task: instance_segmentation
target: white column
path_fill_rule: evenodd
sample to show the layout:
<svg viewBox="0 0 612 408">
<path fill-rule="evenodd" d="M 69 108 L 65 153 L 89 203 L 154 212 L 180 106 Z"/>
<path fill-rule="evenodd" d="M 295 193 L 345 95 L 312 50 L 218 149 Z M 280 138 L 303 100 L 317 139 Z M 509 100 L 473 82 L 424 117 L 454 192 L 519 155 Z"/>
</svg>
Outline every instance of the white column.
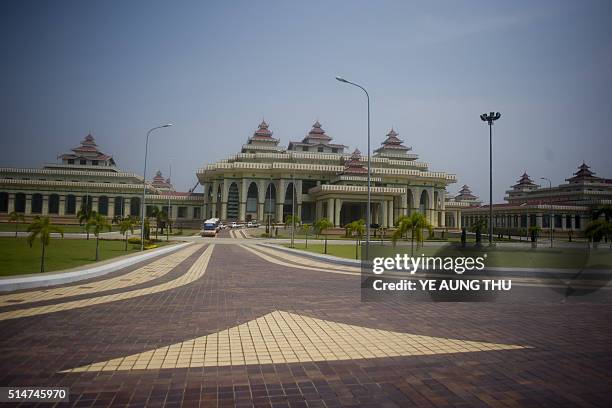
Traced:
<svg viewBox="0 0 612 408">
<path fill-rule="evenodd" d="M 388 225 L 389 227 L 393 227 L 394 223 L 394 199 L 392 199 L 388 201 Z"/>
<path fill-rule="evenodd" d="M 386 201 L 382 201 L 380 205 L 381 205 L 382 221 L 381 226 L 385 228 L 389 227 L 388 226 L 388 214 L 387 216 L 388 205 Z"/>
<path fill-rule="evenodd" d="M 32 205 L 32 194 L 25 194 L 25 215 L 31 215 Z"/>
<path fill-rule="evenodd" d="M 335 199 L 335 214 L 333 224 L 334 222 L 334 226 L 339 227 L 340 227 L 340 216 L 342 204 L 342 200 L 340 199 Z"/>
<path fill-rule="evenodd" d="M 108 200 L 108 208 L 107 213 L 108 211 L 108 217 L 112 219 L 115 215 L 114 211 L 115 207 L 115 197 L 110 197 L 109 195 Z"/>
<path fill-rule="evenodd" d="M 59 204 L 58 215 L 61 216 L 65 216 L 66 202 L 66 195 L 60 195 L 59 198 Z"/>
<path fill-rule="evenodd" d="M 335 225 L 334 220 L 334 200 L 333 198 L 329 198 L 327 202 L 327 218 L 331 223 Z"/>
<path fill-rule="evenodd" d="M 45 216 L 49 214 L 48 210 L 49 208 L 49 196 L 48 194 L 44 194 L 42 197 L 42 210 L 41 212 L 43 216 Z"/>
<path fill-rule="evenodd" d="M 9 214 L 14 211 L 15 211 L 15 193 L 9 193 L 8 196 L 8 209 L 7 209 Z"/>
</svg>

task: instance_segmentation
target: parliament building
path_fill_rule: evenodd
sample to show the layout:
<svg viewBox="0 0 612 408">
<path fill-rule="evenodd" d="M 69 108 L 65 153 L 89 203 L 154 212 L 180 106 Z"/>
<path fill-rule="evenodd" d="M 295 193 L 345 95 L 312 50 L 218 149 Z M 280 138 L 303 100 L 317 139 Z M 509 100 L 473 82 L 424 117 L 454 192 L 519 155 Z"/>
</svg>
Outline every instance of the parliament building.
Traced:
<svg viewBox="0 0 612 408">
<path fill-rule="evenodd" d="M 175 225 L 199 227 L 204 219 L 217 218 L 226 221 L 250 221 L 282 223 L 293 213 L 303 222 L 311 223 L 325 216 L 338 228 L 356 220 L 366 218 L 367 194 L 367 158 L 357 149 L 349 151 L 347 146 L 335 143 L 317 120 L 300 141 L 290 141 L 285 148 L 273 134 L 266 122 L 262 121 L 253 135 L 246 140 L 238 153 L 197 170 L 196 175 L 203 193 L 175 191 L 171 182 L 158 171 L 152 179 L 145 182 L 142 176 L 120 170 L 111 155 L 101 152 L 92 134 L 87 135 L 76 148 L 40 168 L 0 167 L 0 221 L 6 221 L 11 212 L 23 213 L 27 220 L 39 215 L 49 215 L 59 224 L 75 224 L 78 210 L 85 208 L 109 217 L 140 216 L 143 184 L 146 188 L 146 205 L 148 215 L 155 206 L 166 211 Z M 454 229 L 469 227 L 488 214 L 488 206 L 483 206 L 465 184 L 455 197 L 450 197 L 446 187 L 457 181 L 454 174 L 431 170 L 400 138 L 395 130 L 391 129 L 371 157 L 371 203 L 372 223 L 391 228 L 399 217 L 414 212 L 423 213 L 435 228 Z M 598 177 L 584 163 L 567 183 L 554 188 L 543 188 L 535 184 L 526 173 L 508 193 L 504 204 L 494 204 L 494 226 L 501 228 L 524 228 L 534 225 L 545 228 L 553 222 L 556 229 L 583 230 L 594 208 L 612 203 L 612 180 Z"/>
</svg>

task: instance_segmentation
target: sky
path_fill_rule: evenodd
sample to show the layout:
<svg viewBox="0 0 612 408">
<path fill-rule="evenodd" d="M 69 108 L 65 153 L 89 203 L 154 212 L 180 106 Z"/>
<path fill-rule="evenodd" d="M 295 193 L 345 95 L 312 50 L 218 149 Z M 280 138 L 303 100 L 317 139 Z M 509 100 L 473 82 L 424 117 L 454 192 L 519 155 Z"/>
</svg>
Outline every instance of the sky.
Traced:
<svg viewBox="0 0 612 408">
<path fill-rule="evenodd" d="M 0 166 L 40 167 L 73 148 L 91 131 L 103 152 L 113 155 L 120 169 L 143 173 L 145 134 L 151 127 L 171 121 L 176 126 L 153 133 L 149 145 L 148 178 L 158 168 L 166 174 L 171 162 L 173 184 L 183 192 L 197 184 L 196 169 L 236 153 L 264 118 L 282 145 L 303 138 L 317 119 L 334 141 L 366 152 L 366 100 L 360 90 L 334 80 L 337 74 L 366 87 L 371 95 L 372 150 L 379 146 L 392 126 L 431 170 L 457 174 L 457 182 L 447 188 L 453 194 L 466 183 L 482 198 L 488 198 L 488 128 L 478 117 L 483 112 L 500 111 L 503 117 L 493 127 L 494 201 L 502 201 L 505 192 L 525 170 L 538 184 L 540 177 L 550 177 L 555 185 L 565 181 L 584 160 L 600 176 L 612 178 L 612 2 L 608 1 L 262 1 L 53 1 L 7 0 L 0 2 L 0 118 Z"/>
</svg>

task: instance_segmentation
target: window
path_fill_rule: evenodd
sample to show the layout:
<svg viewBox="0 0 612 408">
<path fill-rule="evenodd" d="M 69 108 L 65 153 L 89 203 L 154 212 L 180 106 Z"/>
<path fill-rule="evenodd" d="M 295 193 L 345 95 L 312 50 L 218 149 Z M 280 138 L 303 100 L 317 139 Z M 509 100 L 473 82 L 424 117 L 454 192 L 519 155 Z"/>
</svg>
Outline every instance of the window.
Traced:
<svg viewBox="0 0 612 408">
<path fill-rule="evenodd" d="M 31 212 L 34 214 L 38 214 L 42 213 L 42 195 L 38 193 L 36 193 L 32 195 L 31 202 Z"/>
<path fill-rule="evenodd" d="M 51 194 L 49 197 L 48 208 L 48 213 L 51 214 L 59 214 L 59 195 L 55 194 Z"/>
<path fill-rule="evenodd" d="M 324 150 L 324 148 L 322 147 L 318 147 L 317 150 L 319 152 L 323 152 Z"/>
<path fill-rule="evenodd" d="M 74 164 L 75 163 L 74 159 L 68 159 L 68 164 Z"/>
<path fill-rule="evenodd" d="M 0 212 L 8 212 L 8 202 L 9 198 L 8 193 L 4 192 L 0 192 Z"/>
<path fill-rule="evenodd" d="M 194 207 L 193 210 L 193 218 L 198 219 L 202 218 L 201 217 L 201 208 L 199 207 Z"/>
<path fill-rule="evenodd" d="M 66 201 L 65 206 L 66 204 L 65 210 L 65 214 L 68 215 L 72 215 L 76 213 L 76 197 L 73 195 L 70 195 L 66 196 Z"/>
<path fill-rule="evenodd" d="M 140 198 L 136 197 L 132 197 L 130 200 L 130 215 L 133 216 L 139 216 L 140 214 L 140 209 L 141 205 L 140 202 Z"/>
<path fill-rule="evenodd" d="M 107 196 L 100 196 L 98 200 L 98 212 L 102 215 L 108 215 L 108 209 L 109 201 Z"/>
<path fill-rule="evenodd" d="M 99 165 L 98 164 L 98 160 L 92 160 L 92 163 L 91 164 L 95 166 Z"/>
<path fill-rule="evenodd" d="M 124 213 L 123 208 L 124 210 L 124 204 L 123 197 L 119 196 L 116 196 L 114 200 L 114 215 L 117 216 L 123 217 Z"/>
<path fill-rule="evenodd" d="M 303 146 L 302 148 L 302 152 L 303 151 L 307 152 L 308 151 L 308 147 L 307 146 Z"/>
<path fill-rule="evenodd" d="M 80 165 L 86 165 L 86 160 L 82 159 L 80 161 Z"/>
<path fill-rule="evenodd" d="M 337 153 L 338 151 L 338 149 L 336 148 L 332 148 L 332 153 Z"/>
<path fill-rule="evenodd" d="M 567 215 L 566 218 L 566 227 L 567 229 L 571 229 L 572 219 L 571 215 Z"/>
<path fill-rule="evenodd" d="M 179 207 L 178 208 L 178 218 L 186 218 L 187 216 L 187 207 L 181 206 Z"/>
<path fill-rule="evenodd" d="M 575 218 L 575 229 L 580 229 L 581 227 L 581 219 L 579 215 L 576 215 Z"/>
<path fill-rule="evenodd" d="M 25 213 L 26 202 L 26 198 L 24 193 L 17 193 L 15 196 L 15 211 L 18 213 Z"/>
</svg>

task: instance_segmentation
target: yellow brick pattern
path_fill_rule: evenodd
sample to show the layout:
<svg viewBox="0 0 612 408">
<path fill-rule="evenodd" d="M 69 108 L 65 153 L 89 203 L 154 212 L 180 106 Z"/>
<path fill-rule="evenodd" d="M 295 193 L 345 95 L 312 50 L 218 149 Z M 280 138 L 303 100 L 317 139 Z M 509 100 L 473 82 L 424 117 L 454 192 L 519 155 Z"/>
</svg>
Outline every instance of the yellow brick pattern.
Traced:
<svg viewBox="0 0 612 408">
<path fill-rule="evenodd" d="M 258 364 L 269 364 L 378 358 L 503 350 L 522 349 L 527 346 L 492 343 L 426 336 L 375 329 L 324 320 L 282 311 L 275 311 L 254 320 L 216 333 L 144 352 L 79 367 L 63 372 L 92 372 L 126 370 L 224 366 Z"/>
<path fill-rule="evenodd" d="M 22 309 L 0 313 L 0 320 L 5 320 L 57 312 L 118 301 L 162 292 L 183 286 L 195 281 L 203 276 L 205 272 L 215 244 L 211 244 L 195 262 L 186 273 L 177 278 L 167 282 L 146 288 L 134 290 L 80 300 L 66 302 L 45 306 Z M 197 245 L 198 249 L 202 245 Z"/>
<path fill-rule="evenodd" d="M 127 274 L 111 278 L 90 283 L 84 283 L 50 289 L 36 290 L 0 296 L 0 307 L 5 306 L 50 300 L 55 299 L 118 289 L 145 283 L 149 281 L 166 275 L 180 263 L 197 251 L 202 246 L 196 245 L 191 245 L 183 249 L 152 262 Z"/>
</svg>

